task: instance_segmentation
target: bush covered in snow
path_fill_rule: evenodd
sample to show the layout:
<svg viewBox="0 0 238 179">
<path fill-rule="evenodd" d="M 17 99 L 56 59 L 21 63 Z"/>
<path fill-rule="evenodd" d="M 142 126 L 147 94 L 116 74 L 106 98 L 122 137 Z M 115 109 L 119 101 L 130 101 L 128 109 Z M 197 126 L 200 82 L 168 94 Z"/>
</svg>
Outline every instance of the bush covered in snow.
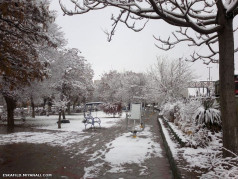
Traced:
<svg viewBox="0 0 238 179">
<path fill-rule="evenodd" d="M 218 105 L 216 105 L 215 101 L 211 99 L 207 99 L 202 101 L 202 105 L 199 107 L 194 115 L 194 119 L 197 124 L 205 124 L 207 128 L 211 129 L 212 130 L 221 130 L 222 122 L 220 117 L 220 113 Z"/>
<path fill-rule="evenodd" d="M 209 142 L 211 142 L 212 138 L 210 135 L 210 134 L 209 130 L 200 126 L 195 126 L 194 128 L 194 132 L 189 135 L 189 139 L 187 143 L 187 146 L 194 148 L 200 147 L 204 148 L 209 145 Z"/>
<path fill-rule="evenodd" d="M 190 123 L 188 124 L 190 125 L 195 122 L 196 125 L 201 125 L 205 124 L 206 127 L 210 129 L 221 129 L 221 121 L 219 107 L 213 99 L 201 99 L 199 100 L 193 100 L 184 102 L 180 101 L 179 101 L 172 103 L 167 103 L 163 106 L 162 113 L 170 122 L 173 122 L 177 125 L 182 122 L 183 124 L 180 125 L 186 125 L 186 123 Z"/>
<path fill-rule="evenodd" d="M 174 117 L 176 103 L 165 103 L 163 106 L 161 113 L 162 113 L 164 117 L 166 117 L 170 122 L 174 122 L 175 116 Z"/>
<path fill-rule="evenodd" d="M 100 107 L 103 111 L 104 112 L 107 114 L 112 114 L 114 118 L 117 113 L 119 116 L 120 116 L 122 112 L 122 105 L 119 101 L 118 103 L 107 103 L 100 105 Z"/>
<path fill-rule="evenodd" d="M 217 156 L 215 155 L 210 157 L 210 160 L 207 161 L 207 165 L 209 166 L 209 172 L 201 176 L 201 179 L 213 179 L 215 178 L 220 179 L 222 178 L 227 179 L 237 179 L 238 177 L 238 156 L 236 155 L 234 155 L 234 157 L 221 158 L 223 157 L 221 155 Z"/>
<path fill-rule="evenodd" d="M 24 118 L 28 115 L 28 111 L 27 108 L 16 108 L 14 112 L 16 117 L 20 117 L 22 119 L 26 119 Z"/>
<path fill-rule="evenodd" d="M 177 123 L 177 122 L 182 120 L 183 121 L 192 122 L 192 118 L 198 108 L 201 104 L 201 102 L 196 100 L 186 101 L 180 101 L 181 100 L 172 103 L 168 103 L 164 104 L 161 112 L 165 118 L 166 117 L 170 122 L 174 122 Z"/>
<path fill-rule="evenodd" d="M 168 103 L 163 106 L 162 113 L 169 121 L 175 123 L 173 124 L 186 135 L 188 139 L 186 143 L 186 146 L 195 148 L 200 147 L 206 147 L 209 143 L 211 141 L 211 137 L 209 136 L 210 130 L 217 131 L 221 129 L 220 112 L 217 107 L 217 105 L 215 110 L 214 101 L 210 100 L 205 101 L 201 99 L 195 99 L 197 100 L 183 101 L 179 101 L 172 103 Z"/>
</svg>

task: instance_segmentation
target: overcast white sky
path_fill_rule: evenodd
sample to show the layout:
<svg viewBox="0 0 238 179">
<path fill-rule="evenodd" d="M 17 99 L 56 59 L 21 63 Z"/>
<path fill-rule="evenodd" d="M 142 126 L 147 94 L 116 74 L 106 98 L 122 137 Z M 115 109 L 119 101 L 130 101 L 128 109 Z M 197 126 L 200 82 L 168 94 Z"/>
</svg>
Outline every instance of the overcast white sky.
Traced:
<svg viewBox="0 0 238 179">
<path fill-rule="evenodd" d="M 68 47 L 74 48 L 78 48 L 92 66 L 95 73 L 94 79 L 100 79 L 100 75 L 111 70 L 117 70 L 120 72 L 127 70 L 131 70 L 137 72 L 145 72 L 152 65 L 156 63 L 156 57 L 163 55 L 176 59 L 183 56 L 185 57 L 190 55 L 193 50 L 184 44 L 178 46 L 174 49 L 170 51 L 162 51 L 155 46 L 156 41 L 153 37 L 153 35 L 167 38 L 175 28 L 161 21 L 150 21 L 144 30 L 137 33 L 127 28 L 124 24 L 120 24 L 116 30 L 116 34 L 111 42 L 107 42 L 107 37 L 103 30 L 111 28 L 112 21 L 110 20 L 111 16 L 111 11 L 116 9 L 99 10 L 87 13 L 88 14 L 69 16 L 63 16 L 63 13 L 60 8 L 58 0 L 52 0 L 50 9 L 58 11 L 58 15 L 56 21 L 57 24 L 62 27 L 62 30 L 65 34 L 66 39 L 68 39 Z M 200 60 L 191 64 L 193 69 L 200 80 L 208 80 L 208 75 L 209 73 L 208 66 L 203 64 Z M 210 64 L 211 68 L 211 80 L 218 80 L 218 64 Z"/>
</svg>

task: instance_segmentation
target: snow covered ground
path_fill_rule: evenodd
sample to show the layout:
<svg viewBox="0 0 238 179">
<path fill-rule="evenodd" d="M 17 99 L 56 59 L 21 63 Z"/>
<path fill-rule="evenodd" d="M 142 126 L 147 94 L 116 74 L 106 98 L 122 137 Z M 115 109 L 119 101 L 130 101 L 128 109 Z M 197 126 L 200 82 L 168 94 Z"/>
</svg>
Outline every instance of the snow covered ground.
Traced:
<svg viewBox="0 0 238 179">
<path fill-rule="evenodd" d="M 53 146 L 61 146 L 69 149 L 72 144 L 80 142 L 90 137 L 91 136 L 84 135 L 85 126 L 83 122 L 82 122 L 84 118 L 82 114 L 78 114 L 74 115 L 69 115 L 65 117 L 70 120 L 70 123 L 65 123 L 61 125 L 62 129 L 58 129 L 57 121 L 58 117 L 57 115 L 47 116 L 36 116 L 36 118 L 32 118 L 28 117 L 25 122 L 19 121 L 16 122 L 25 125 L 29 125 L 33 128 L 40 129 L 44 130 L 40 132 L 18 132 L 7 134 L 0 134 L 0 145 L 4 145 L 9 144 L 27 142 L 25 143 L 43 144 L 47 144 Z M 100 117 L 102 122 L 101 125 L 104 128 L 108 128 L 114 125 L 125 117 L 124 113 L 120 118 L 115 118 L 102 112 L 95 113 L 91 115 Z M 89 127 L 91 126 L 86 126 Z"/>
<path fill-rule="evenodd" d="M 83 113 L 78 114 L 66 115 L 66 119 L 70 120 L 70 123 L 66 123 L 62 124 L 61 129 L 58 129 L 57 120 L 58 122 L 58 116 L 56 115 L 48 116 L 50 117 L 44 116 L 38 116 L 35 118 L 29 118 L 27 119 L 27 123 L 30 125 L 36 126 L 36 128 L 41 129 L 51 130 L 66 131 L 83 132 L 83 131 L 85 128 L 85 126 L 83 122 L 84 118 L 84 117 Z M 101 120 L 101 127 L 106 128 L 108 128 L 114 125 L 119 121 L 125 118 L 125 113 L 123 113 L 121 117 L 112 118 L 114 117 L 112 115 L 108 115 L 100 111 L 98 112 L 92 112 L 92 116 L 97 117 L 99 117 Z M 88 124 L 87 128 L 91 127 Z M 94 125 L 97 127 L 97 124 Z"/>
<path fill-rule="evenodd" d="M 148 176 L 150 168 L 146 162 L 148 160 L 155 158 L 162 158 L 162 150 L 160 144 L 156 142 L 155 137 L 151 130 L 152 126 L 147 124 L 144 131 L 140 133 L 137 133 L 137 137 L 133 138 L 131 133 L 125 129 L 119 129 L 127 126 L 123 126 L 125 119 L 125 114 L 123 113 L 121 117 L 114 118 L 102 112 L 98 112 L 91 115 L 100 117 L 102 128 L 94 130 L 90 129 L 85 130 L 83 114 L 79 114 L 67 115 L 66 117 L 71 122 L 62 124 L 62 128 L 58 130 L 57 121 L 59 116 L 37 116 L 35 119 L 31 118 L 27 118 L 25 122 L 19 121 L 24 126 L 30 126 L 35 130 L 31 131 L 17 132 L 5 134 L 0 134 L 0 145 L 4 145 L 21 143 L 44 144 L 51 146 L 61 147 L 71 155 L 71 158 L 80 159 L 82 155 L 87 159 L 88 163 L 83 166 L 84 174 L 84 178 L 96 178 L 103 175 L 107 176 L 124 173 L 129 174 L 133 173 L 135 165 L 139 177 Z M 162 129 L 175 160 L 178 160 L 182 156 L 188 165 L 181 166 L 184 170 L 198 172 L 204 178 L 212 176 L 208 178 L 213 178 L 214 172 L 209 175 L 202 173 L 200 169 L 208 170 L 214 164 L 222 160 L 216 157 L 221 153 L 221 148 L 220 133 L 213 135 L 213 139 L 207 148 L 200 148 L 180 147 L 178 143 L 171 139 L 171 135 L 163 123 L 162 119 L 158 119 L 162 125 Z M 172 125 L 171 127 L 174 131 L 183 141 L 187 141 L 186 135 L 182 135 L 181 131 L 177 127 Z M 233 174 L 237 172 L 237 166 L 232 170 Z M 108 170 L 104 171 L 106 166 Z"/>
<path fill-rule="evenodd" d="M 137 137 L 133 138 L 132 133 L 128 132 L 126 129 L 125 118 L 124 112 L 121 117 L 115 118 L 102 112 L 99 112 L 91 114 L 100 118 L 102 122 L 101 123 L 102 129 L 96 129 L 95 132 L 91 129 L 86 130 L 83 121 L 83 114 L 75 114 L 66 116 L 66 119 L 70 119 L 70 123 L 66 123 L 62 124 L 62 128 L 58 130 L 57 121 L 59 116 L 38 116 L 34 119 L 28 117 L 23 125 L 30 126 L 36 130 L 25 132 L 17 132 L 5 134 L 0 134 L 0 145 L 14 144 L 19 143 L 44 144 L 51 146 L 63 147 L 65 151 L 67 151 L 71 154 L 72 158 L 76 158 L 82 156 L 86 157 L 89 164 L 85 165 L 84 168 L 85 173 L 83 178 L 97 178 L 100 172 L 104 170 L 105 165 L 110 168 L 103 174 L 113 173 L 111 174 L 132 172 L 132 169 L 127 165 L 135 165 L 139 167 L 139 175 L 143 176 L 148 174 L 148 167 L 145 163 L 146 160 L 157 157 L 162 157 L 162 150 L 160 144 L 154 141 L 155 137 L 151 131 L 152 126 L 148 125 L 142 133 L 137 133 Z M 116 128 L 119 132 L 113 137 L 107 136 L 104 140 L 104 136 L 112 128 L 111 132 L 114 132 L 114 127 L 119 124 L 124 126 L 119 126 Z M 102 138 L 96 138 L 104 131 L 106 132 L 101 135 Z M 119 129 L 123 127 L 125 129 Z"/>
<path fill-rule="evenodd" d="M 85 168 L 85 178 L 92 178 L 97 177 L 92 172 L 96 170 L 101 166 L 102 167 L 105 162 L 112 168 L 106 172 L 109 173 L 124 173 L 129 172 L 133 169 L 126 167 L 127 164 L 137 164 L 141 168 L 140 175 L 146 175 L 147 166 L 144 163 L 145 160 L 154 157 L 162 157 L 161 151 L 162 152 L 160 144 L 153 142 L 153 136 L 150 130 L 150 126 L 147 126 L 143 133 L 139 133 L 136 138 L 132 138 L 132 133 L 128 132 L 124 133 L 120 136 L 116 138 L 112 141 L 106 144 L 106 148 L 94 152 L 91 156 L 89 160 L 93 162 L 101 158 L 101 162 L 93 166 Z"/>
</svg>

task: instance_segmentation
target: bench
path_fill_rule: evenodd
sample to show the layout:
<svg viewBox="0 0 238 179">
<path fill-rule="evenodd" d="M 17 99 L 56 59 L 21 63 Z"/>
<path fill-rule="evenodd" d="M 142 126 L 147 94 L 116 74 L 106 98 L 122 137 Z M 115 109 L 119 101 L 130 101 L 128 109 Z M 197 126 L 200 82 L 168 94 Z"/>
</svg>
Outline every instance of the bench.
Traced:
<svg viewBox="0 0 238 179">
<path fill-rule="evenodd" d="M 100 123 L 101 125 L 101 121 L 100 118 L 91 116 L 92 115 L 86 115 L 88 116 L 84 116 L 84 121 L 83 121 L 85 125 L 85 130 L 87 125 L 91 125 L 91 129 L 93 126 L 95 129 L 95 124 L 96 124 L 100 125 L 98 126 L 101 127 Z"/>
</svg>

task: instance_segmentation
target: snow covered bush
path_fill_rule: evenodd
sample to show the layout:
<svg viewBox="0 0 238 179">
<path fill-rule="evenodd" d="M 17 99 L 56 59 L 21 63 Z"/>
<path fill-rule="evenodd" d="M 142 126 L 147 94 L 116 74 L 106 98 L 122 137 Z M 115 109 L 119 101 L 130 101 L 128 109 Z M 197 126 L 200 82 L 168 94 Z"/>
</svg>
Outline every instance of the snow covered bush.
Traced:
<svg viewBox="0 0 238 179">
<path fill-rule="evenodd" d="M 24 118 L 28 115 L 27 108 L 20 107 L 22 108 L 16 108 L 14 112 L 15 116 L 21 118 L 22 119 L 26 119 Z"/>
<path fill-rule="evenodd" d="M 6 109 L 2 109 L 1 111 L 0 109 L 0 120 L 5 121 L 7 121 L 7 113 Z"/>
<path fill-rule="evenodd" d="M 201 176 L 201 179 L 222 179 L 220 178 L 229 179 L 237 179 L 238 177 L 238 156 L 236 155 L 233 157 L 222 158 L 222 157 L 220 154 L 219 156 L 213 155 L 215 156 L 211 156 L 209 161 L 207 161 L 207 165 L 209 166 L 209 172 Z"/>
<path fill-rule="evenodd" d="M 210 141 L 211 143 L 212 137 L 210 135 L 210 131 L 202 126 L 196 126 L 198 125 L 194 126 L 193 131 L 189 136 L 189 139 L 187 143 L 187 146 L 194 148 L 198 148 L 199 147 L 204 148 L 208 146 L 209 144 Z"/>
<path fill-rule="evenodd" d="M 209 99 L 205 99 L 202 103 L 202 104 L 197 110 L 193 117 L 193 118 L 197 125 L 198 124 L 205 124 L 205 126 L 209 129 L 214 130 L 216 131 L 221 130 L 222 122 L 220 116 L 220 111 L 218 108 L 218 107 L 214 101 L 215 100 Z"/>
<path fill-rule="evenodd" d="M 78 113 L 82 112 L 84 110 L 84 106 L 75 106 L 75 109 L 74 107 L 73 112 Z"/>
<path fill-rule="evenodd" d="M 182 120 L 185 121 L 189 122 L 193 122 L 192 118 L 195 112 L 201 104 L 202 103 L 198 100 L 189 100 L 181 104 L 180 107 L 179 113 L 181 117 Z"/>
<path fill-rule="evenodd" d="M 174 118 L 175 118 L 174 114 L 174 110 L 176 105 L 176 103 L 165 103 L 162 108 L 161 114 L 165 117 L 171 122 L 174 122 Z"/>
<path fill-rule="evenodd" d="M 37 107 L 35 110 L 35 114 L 38 116 L 46 115 L 46 111 L 45 108 L 41 107 Z"/>
<path fill-rule="evenodd" d="M 209 135 L 209 130 L 206 129 L 204 124 L 196 124 L 192 118 L 194 114 L 200 105 L 200 101 L 195 101 L 193 100 L 186 103 L 184 103 L 177 107 L 177 110 L 175 114 L 175 119 L 174 124 L 177 125 L 180 130 L 186 135 L 188 139 L 185 146 L 195 148 L 200 147 L 204 148 L 204 147 L 208 146 L 210 141 L 211 141 L 211 137 Z"/>
<path fill-rule="evenodd" d="M 209 101 L 212 105 L 208 104 L 208 102 L 204 104 L 200 99 L 194 99 L 196 100 L 178 101 L 177 101 L 173 103 L 169 103 L 165 104 L 162 110 L 162 113 L 164 116 L 166 118 L 176 126 L 177 126 L 178 130 L 182 131 L 185 136 L 186 134 L 188 141 L 187 139 L 186 146 L 188 147 L 192 147 L 194 148 L 201 147 L 203 148 L 207 146 L 212 139 L 210 135 L 210 133 L 211 133 L 209 129 L 215 129 L 214 125 L 217 126 L 217 124 L 222 124 L 217 120 L 221 118 L 216 118 L 219 113 L 218 109 L 211 108 L 210 106 L 214 106 L 214 102 Z M 204 111 L 200 115 L 201 108 L 205 110 L 205 106 L 208 111 L 205 112 L 205 114 L 208 120 L 208 124 L 204 122 L 206 121 L 200 120 L 202 122 L 198 122 L 196 119 L 197 116 L 201 118 L 198 119 L 202 119 L 204 112 Z M 210 112 L 209 114 L 207 113 Z"/>
<path fill-rule="evenodd" d="M 65 110 L 66 107 L 69 102 L 69 101 L 66 96 L 62 95 L 58 95 L 60 94 L 56 95 L 55 94 L 53 101 L 54 106 L 56 107 L 59 112 L 60 108 L 61 110 Z"/>
<path fill-rule="evenodd" d="M 119 116 L 120 116 L 122 112 L 122 105 L 119 101 L 118 103 L 108 103 L 100 105 L 100 106 L 104 113 L 105 112 L 107 114 L 112 114 L 114 118 L 117 113 Z"/>
<path fill-rule="evenodd" d="M 220 115 L 219 107 L 216 102 L 212 99 L 208 99 L 185 101 L 177 101 L 172 103 L 168 103 L 164 104 L 162 111 L 162 114 L 171 122 L 173 122 L 181 128 L 185 133 L 186 131 L 182 128 L 192 126 L 192 123 L 195 123 L 196 126 L 201 126 L 204 124 L 206 125 L 202 127 L 206 127 L 209 129 L 217 131 L 221 129 L 221 124 L 222 126 Z"/>
<path fill-rule="evenodd" d="M 161 111 L 164 117 L 165 117 L 171 122 L 175 122 L 176 125 L 178 125 L 178 121 L 183 121 L 192 122 L 192 118 L 194 114 L 197 109 L 201 104 L 200 101 L 195 100 L 187 101 L 183 101 L 179 100 L 175 102 L 169 102 L 163 105 L 162 111 Z"/>
</svg>

